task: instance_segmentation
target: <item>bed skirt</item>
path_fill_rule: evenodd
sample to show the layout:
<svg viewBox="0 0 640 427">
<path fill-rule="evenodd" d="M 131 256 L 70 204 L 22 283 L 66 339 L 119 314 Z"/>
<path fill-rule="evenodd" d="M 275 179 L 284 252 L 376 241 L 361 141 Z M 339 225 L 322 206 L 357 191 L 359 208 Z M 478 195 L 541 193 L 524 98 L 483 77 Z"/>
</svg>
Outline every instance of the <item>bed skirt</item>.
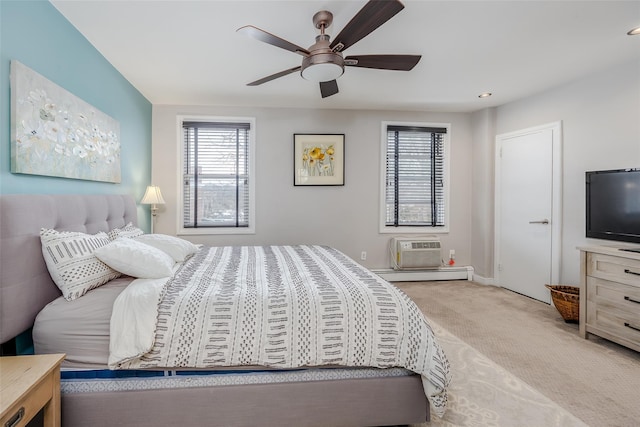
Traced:
<svg viewBox="0 0 640 427">
<path fill-rule="evenodd" d="M 112 392 L 62 393 L 62 425 L 66 427 L 101 427 L 124 426 L 138 427 L 187 426 L 222 426 L 226 427 L 243 426 L 259 427 L 304 426 L 378 426 L 419 423 L 429 421 L 429 405 L 425 396 L 420 376 L 411 376 L 265 384 L 237 385 L 225 386 Z"/>
</svg>

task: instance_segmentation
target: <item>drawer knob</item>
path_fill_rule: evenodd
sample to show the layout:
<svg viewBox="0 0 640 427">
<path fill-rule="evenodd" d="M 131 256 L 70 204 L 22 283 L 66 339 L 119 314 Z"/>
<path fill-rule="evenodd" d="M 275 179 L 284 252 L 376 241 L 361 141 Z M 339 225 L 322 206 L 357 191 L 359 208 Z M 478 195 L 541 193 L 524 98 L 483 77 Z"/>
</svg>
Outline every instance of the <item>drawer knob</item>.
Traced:
<svg viewBox="0 0 640 427">
<path fill-rule="evenodd" d="M 640 304 L 640 301 L 632 299 L 631 297 L 626 296 L 623 298 L 627 301 L 635 303 Z"/>
<path fill-rule="evenodd" d="M 25 413 L 25 411 L 24 407 L 21 407 L 4 425 L 4 427 L 14 427 L 18 425 L 23 418 Z"/>
<path fill-rule="evenodd" d="M 626 323 L 625 321 L 624 326 L 629 328 L 640 332 L 640 328 L 635 327 L 631 325 L 627 322 Z"/>
<path fill-rule="evenodd" d="M 626 269 L 623 271 L 627 274 L 635 275 L 640 276 L 640 273 L 639 272 L 635 272 L 628 269 Z"/>
</svg>

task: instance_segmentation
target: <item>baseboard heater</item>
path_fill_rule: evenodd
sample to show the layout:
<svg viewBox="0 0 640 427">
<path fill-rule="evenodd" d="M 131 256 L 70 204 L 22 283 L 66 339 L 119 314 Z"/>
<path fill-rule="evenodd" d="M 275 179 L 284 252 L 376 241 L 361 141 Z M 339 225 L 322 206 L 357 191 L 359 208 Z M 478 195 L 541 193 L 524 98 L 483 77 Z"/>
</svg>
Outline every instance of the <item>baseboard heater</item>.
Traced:
<svg viewBox="0 0 640 427">
<path fill-rule="evenodd" d="M 443 267 L 431 269 L 419 270 L 411 270 L 375 269 L 371 271 L 389 282 L 416 281 L 456 280 L 473 280 L 473 275 L 474 269 L 470 266 L 456 266 L 452 267 Z"/>
</svg>

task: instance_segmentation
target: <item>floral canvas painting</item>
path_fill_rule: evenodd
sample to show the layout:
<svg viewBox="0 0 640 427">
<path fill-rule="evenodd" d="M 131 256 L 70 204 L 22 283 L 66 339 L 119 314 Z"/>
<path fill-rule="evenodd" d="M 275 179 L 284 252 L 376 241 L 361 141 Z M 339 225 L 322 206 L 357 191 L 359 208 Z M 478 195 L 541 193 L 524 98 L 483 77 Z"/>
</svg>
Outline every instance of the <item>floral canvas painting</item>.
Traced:
<svg viewBox="0 0 640 427">
<path fill-rule="evenodd" d="M 294 137 L 294 185 L 344 185 L 344 135 L 340 134 L 295 134 Z"/>
<path fill-rule="evenodd" d="M 11 68 L 11 172 L 117 183 L 121 182 L 119 122 L 17 61 L 12 60 Z"/>
</svg>

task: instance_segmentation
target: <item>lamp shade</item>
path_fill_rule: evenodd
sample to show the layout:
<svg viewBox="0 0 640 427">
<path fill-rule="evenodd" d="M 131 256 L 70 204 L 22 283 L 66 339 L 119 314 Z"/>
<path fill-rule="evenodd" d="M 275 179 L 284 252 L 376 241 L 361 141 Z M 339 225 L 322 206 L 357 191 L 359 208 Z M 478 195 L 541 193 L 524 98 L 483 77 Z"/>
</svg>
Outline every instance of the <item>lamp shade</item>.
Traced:
<svg viewBox="0 0 640 427">
<path fill-rule="evenodd" d="M 166 204 L 162 196 L 160 188 L 157 186 L 148 186 L 143 197 L 141 201 L 142 204 Z"/>
</svg>

